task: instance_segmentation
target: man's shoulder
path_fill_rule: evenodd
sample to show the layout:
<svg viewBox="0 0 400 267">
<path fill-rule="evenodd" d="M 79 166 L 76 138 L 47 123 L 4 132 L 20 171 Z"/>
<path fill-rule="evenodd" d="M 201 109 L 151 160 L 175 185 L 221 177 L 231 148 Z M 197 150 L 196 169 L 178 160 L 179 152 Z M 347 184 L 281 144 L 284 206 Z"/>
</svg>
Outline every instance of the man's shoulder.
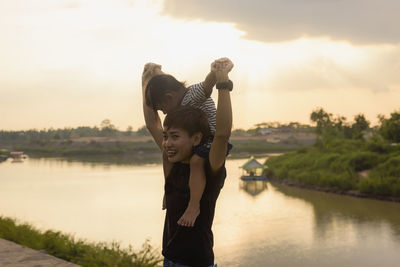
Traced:
<svg viewBox="0 0 400 267">
<path fill-rule="evenodd" d="M 209 161 L 207 160 L 205 172 L 206 174 L 206 186 L 205 193 L 211 201 L 216 201 L 218 197 L 220 192 L 224 185 L 226 177 L 226 171 L 225 164 L 222 165 L 217 171 L 213 171 L 211 168 Z"/>
<path fill-rule="evenodd" d="M 206 175 L 211 178 L 225 178 L 226 176 L 226 172 L 225 161 L 223 164 L 218 170 L 212 170 L 211 163 L 210 165 L 209 157 L 206 161 Z"/>
</svg>

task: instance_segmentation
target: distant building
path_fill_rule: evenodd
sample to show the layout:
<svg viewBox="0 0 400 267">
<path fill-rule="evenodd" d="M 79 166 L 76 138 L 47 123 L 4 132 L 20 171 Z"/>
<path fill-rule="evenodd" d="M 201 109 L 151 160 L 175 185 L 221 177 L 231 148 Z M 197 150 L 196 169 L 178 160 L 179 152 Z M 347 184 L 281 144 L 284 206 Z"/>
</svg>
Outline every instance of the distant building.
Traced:
<svg viewBox="0 0 400 267">
<path fill-rule="evenodd" d="M 257 134 L 262 135 L 268 135 L 273 133 L 273 130 L 268 128 L 262 128 L 257 130 Z"/>
<path fill-rule="evenodd" d="M 24 154 L 23 152 L 10 152 L 10 157 L 15 158 L 13 159 L 18 158 L 22 158 Z"/>
</svg>

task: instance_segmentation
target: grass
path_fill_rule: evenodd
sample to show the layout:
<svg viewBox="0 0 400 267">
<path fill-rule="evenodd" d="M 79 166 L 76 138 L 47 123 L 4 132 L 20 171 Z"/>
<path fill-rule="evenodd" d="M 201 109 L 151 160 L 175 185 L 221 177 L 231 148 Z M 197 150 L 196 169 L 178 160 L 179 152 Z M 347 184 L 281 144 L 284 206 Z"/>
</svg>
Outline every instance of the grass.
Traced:
<svg viewBox="0 0 400 267">
<path fill-rule="evenodd" d="M 121 248 L 119 243 L 92 243 L 82 240 L 77 240 L 71 235 L 61 233 L 49 230 L 44 232 L 38 230 L 28 224 L 17 224 L 14 219 L 2 217 L 0 215 L 0 238 L 6 239 L 22 245 L 37 250 L 43 250 L 47 253 L 61 259 L 83 266 L 114 266 L 151 267 L 160 266 L 161 258 L 158 253 L 149 245 L 147 240 L 140 250 L 136 252 L 131 247 L 125 248 Z"/>
<path fill-rule="evenodd" d="M 344 139 L 334 139 L 327 141 L 319 141 L 313 146 L 268 159 L 267 163 L 269 167 L 267 174 L 274 178 L 294 180 L 299 184 L 344 190 L 354 190 L 363 193 L 379 196 L 400 197 L 400 146 L 392 146 L 377 138 L 373 138 L 368 141 Z M 370 171 L 368 177 L 364 178 L 360 177 L 359 172 L 366 170 Z"/>
<path fill-rule="evenodd" d="M 273 153 L 293 151 L 303 147 L 310 146 L 310 143 L 303 143 L 299 141 L 295 140 L 286 140 L 282 142 L 276 143 L 272 143 L 265 140 L 259 139 L 261 140 L 230 140 L 233 145 L 232 154 L 245 152 L 253 154 L 261 153 L 262 154 L 269 153 Z"/>
<path fill-rule="evenodd" d="M 359 189 L 361 192 L 379 195 L 400 196 L 400 155 L 391 157 L 377 165 L 371 172 L 368 178 L 364 179 L 359 182 Z"/>
</svg>

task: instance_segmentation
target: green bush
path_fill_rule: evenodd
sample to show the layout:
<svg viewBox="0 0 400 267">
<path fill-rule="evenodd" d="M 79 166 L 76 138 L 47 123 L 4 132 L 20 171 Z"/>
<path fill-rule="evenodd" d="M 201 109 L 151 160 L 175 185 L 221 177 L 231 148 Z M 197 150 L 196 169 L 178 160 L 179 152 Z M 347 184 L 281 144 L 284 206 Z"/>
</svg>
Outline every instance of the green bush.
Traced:
<svg viewBox="0 0 400 267">
<path fill-rule="evenodd" d="M 321 152 L 341 153 L 345 153 L 364 150 L 366 143 L 364 140 L 357 139 L 357 140 L 352 139 L 340 138 L 331 138 L 333 139 L 324 140 L 323 143 L 323 149 L 321 149 Z"/>
<path fill-rule="evenodd" d="M 0 237 L 31 248 L 37 250 L 44 250 L 51 255 L 83 266 L 101 266 L 142 267 L 151 267 L 160 266 L 161 258 L 155 250 L 146 242 L 138 252 L 133 251 L 132 247 L 122 249 L 118 243 L 91 243 L 81 240 L 77 240 L 72 236 L 53 231 L 42 232 L 35 229 L 31 226 L 27 224 L 16 224 L 15 220 L 8 218 L 0 217 Z"/>
<path fill-rule="evenodd" d="M 375 152 L 371 150 L 371 147 L 383 147 L 387 152 L 389 145 L 380 139 L 375 139 L 370 142 L 366 142 L 362 140 L 347 140 L 337 138 L 327 141 L 321 141 L 312 147 L 268 159 L 266 163 L 269 167 L 267 174 L 282 179 L 293 179 L 301 184 L 349 190 L 357 189 L 363 192 L 377 195 L 398 196 L 400 189 L 400 151 L 397 151 L 397 147 L 390 147 L 390 153 L 381 153 L 384 149 L 379 149 Z M 371 170 L 368 178 L 359 179 L 357 173 L 364 170 Z"/>
<path fill-rule="evenodd" d="M 399 197 L 400 195 L 400 178 L 398 177 L 369 177 L 367 178 L 361 179 L 357 187 L 360 192 L 384 196 L 394 196 Z"/>
<path fill-rule="evenodd" d="M 266 174 L 276 178 L 283 179 L 292 179 L 304 185 L 312 185 L 324 187 L 332 187 L 347 190 L 355 188 L 356 184 L 355 174 L 351 167 L 349 167 L 349 158 L 338 153 L 322 153 L 317 149 L 308 149 L 305 151 L 288 153 L 277 157 L 272 157 L 265 162 L 269 167 Z"/>
<path fill-rule="evenodd" d="M 378 177 L 382 178 L 387 177 L 396 177 L 400 179 L 400 156 L 396 156 L 394 157 L 388 158 L 386 161 L 380 164 L 371 172 L 370 176 L 373 177 Z"/>
<path fill-rule="evenodd" d="M 370 152 L 355 152 L 349 154 L 349 166 L 356 171 L 368 170 L 374 167 L 378 164 L 379 160 L 379 156 L 374 153 Z"/>
<path fill-rule="evenodd" d="M 393 149 L 390 144 L 384 141 L 378 136 L 374 135 L 367 143 L 367 150 L 371 151 L 372 152 L 380 153 L 385 154 L 383 153 L 388 153 L 393 150 Z"/>
<path fill-rule="evenodd" d="M 400 112 L 394 112 L 389 119 L 380 116 L 381 125 L 378 130 L 380 135 L 376 134 L 367 140 L 364 139 L 364 131 L 369 129 L 369 123 L 362 114 L 355 116 L 355 123 L 350 126 L 344 117 L 339 117 L 334 118 L 332 114 L 325 112 L 321 107 L 311 113 L 311 120 L 317 124 L 316 131 L 318 138 L 312 147 L 300 149 L 294 153 L 288 153 L 282 156 L 271 158 L 265 163 L 269 166 L 268 174 L 278 178 L 291 179 L 303 184 L 326 187 L 332 187 L 346 190 L 357 189 L 362 192 L 378 195 L 391 196 L 400 196 L 400 145 L 391 142 L 400 142 Z M 370 170 L 368 178 L 358 178 L 358 171 Z"/>
</svg>

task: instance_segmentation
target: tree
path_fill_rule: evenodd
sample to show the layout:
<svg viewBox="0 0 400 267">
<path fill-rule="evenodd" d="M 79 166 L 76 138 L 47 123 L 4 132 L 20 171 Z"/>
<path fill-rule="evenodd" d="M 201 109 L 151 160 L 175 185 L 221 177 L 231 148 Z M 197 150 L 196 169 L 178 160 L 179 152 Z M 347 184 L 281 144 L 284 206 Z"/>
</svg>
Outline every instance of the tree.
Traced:
<svg viewBox="0 0 400 267">
<path fill-rule="evenodd" d="M 129 125 L 127 129 L 126 127 L 126 130 L 125 135 L 129 136 L 132 135 L 133 130 L 132 126 Z"/>
<path fill-rule="evenodd" d="M 111 129 L 115 129 L 115 127 L 111 122 L 109 119 L 104 119 L 101 123 L 101 129 L 103 130 L 107 128 Z"/>
<path fill-rule="evenodd" d="M 231 135 L 234 136 L 245 136 L 247 134 L 245 130 L 243 129 L 236 129 L 232 131 Z"/>
<path fill-rule="evenodd" d="M 143 126 L 140 128 L 138 128 L 137 132 L 136 132 L 138 136 L 149 136 L 150 134 L 146 127 L 147 126 Z"/>
<path fill-rule="evenodd" d="M 294 129 L 299 129 L 301 124 L 298 122 L 290 122 L 288 125 L 289 128 Z"/>
<path fill-rule="evenodd" d="M 400 110 L 392 113 L 391 114 L 390 118 L 386 119 L 383 115 L 378 116 L 378 117 L 380 121 L 379 133 L 381 134 L 383 138 L 392 142 L 400 143 Z"/>
<path fill-rule="evenodd" d="M 101 132 L 106 136 L 111 136 L 116 135 L 117 131 L 116 127 L 113 125 L 109 119 L 106 119 L 101 122 Z"/>
<path fill-rule="evenodd" d="M 324 139 L 329 139 L 333 137 L 346 138 L 352 139 L 353 138 L 362 138 L 362 131 L 369 127 L 369 122 L 365 119 L 364 115 L 360 114 L 355 116 L 355 123 L 351 126 L 347 121 L 346 117 L 338 115 L 334 118 L 332 114 L 325 111 L 321 108 L 318 108 L 311 113 L 310 119 L 317 124 L 316 127 L 316 133 Z"/>
<path fill-rule="evenodd" d="M 323 108 L 318 108 L 312 112 L 310 116 L 311 121 L 312 121 L 317 124 L 316 127 L 316 132 L 318 135 L 322 135 L 323 134 L 323 130 L 327 128 L 328 127 L 332 126 L 332 115 L 331 113 L 327 113 Z"/>
<path fill-rule="evenodd" d="M 265 122 L 261 122 L 263 123 L 259 123 L 255 124 L 255 127 L 258 128 L 264 128 L 269 126 L 269 123 Z"/>
<path fill-rule="evenodd" d="M 367 130 L 369 128 L 370 122 L 366 120 L 365 116 L 363 114 L 359 114 L 354 117 L 354 122 L 351 127 L 351 138 L 358 139 L 364 138 L 363 137 L 363 131 Z"/>
</svg>

